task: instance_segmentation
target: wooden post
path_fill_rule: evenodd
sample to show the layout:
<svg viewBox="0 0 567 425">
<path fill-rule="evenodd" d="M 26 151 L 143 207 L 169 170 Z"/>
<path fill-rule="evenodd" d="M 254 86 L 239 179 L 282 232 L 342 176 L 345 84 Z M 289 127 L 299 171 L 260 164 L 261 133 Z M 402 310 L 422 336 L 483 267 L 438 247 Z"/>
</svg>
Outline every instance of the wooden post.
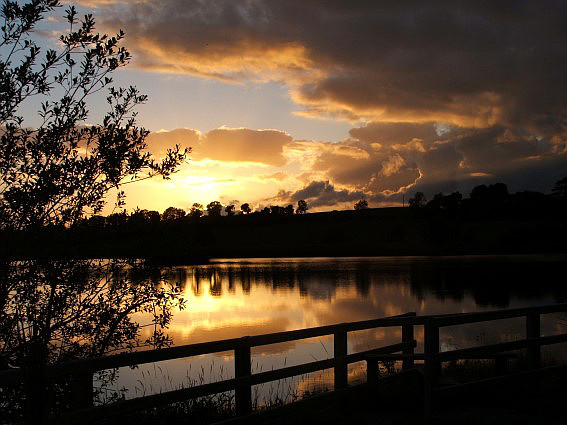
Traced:
<svg viewBox="0 0 567 425">
<path fill-rule="evenodd" d="M 377 382 L 378 380 L 378 362 L 377 358 L 374 358 L 370 356 L 366 358 L 367 368 L 367 383 L 369 384 L 373 384 Z"/>
<path fill-rule="evenodd" d="M 531 312 L 526 315 L 526 338 L 529 340 L 534 338 L 534 340 L 529 342 L 527 353 L 528 364 L 530 368 L 534 369 L 540 367 L 541 359 L 541 353 L 539 341 L 535 340 L 541 336 L 540 323 L 540 314 L 536 312 Z"/>
<path fill-rule="evenodd" d="M 505 356 L 498 356 L 496 357 L 495 358 L 495 369 L 496 375 L 503 375 L 507 373 L 508 369 L 508 358 Z"/>
<path fill-rule="evenodd" d="M 80 409 L 93 407 L 93 373 L 86 373 L 78 374 L 71 377 L 72 382 L 71 406 L 74 409 Z"/>
<path fill-rule="evenodd" d="M 25 358 L 26 366 L 25 365 L 24 390 L 24 424 L 31 425 L 47 423 L 51 398 L 48 382 L 45 376 L 46 354 L 46 349 L 41 342 L 33 341 L 29 343 L 29 348 Z"/>
<path fill-rule="evenodd" d="M 439 328 L 434 319 L 435 318 L 428 318 L 424 325 L 424 348 L 425 366 L 424 389 L 424 404 L 425 416 L 429 418 L 431 417 L 433 408 L 433 395 L 438 383 L 438 376 L 440 372 L 440 364 L 437 358 L 439 351 Z"/>
<path fill-rule="evenodd" d="M 24 382 L 24 392 L 25 396 L 24 401 L 24 424 L 31 425 L 46 423 L 48 415 L 49 404 L 49 399 L 43 372 L 43 368 L 31 368 L 27 370 Z"/>
<path fill-rule="evenodd" d="M 409 356 L 414 356 L 414 344 L 413 346 L 414 338 L 414 324 L 407 324 L 402 326 L 402 343 L 411 343 L 411 347 L 404 348 L 402 354 Z M 404 358 L 402 362 L 402 370 L 408 370 L 414 368 L 414 361 L 413 357 L 409 358 Z"/>
<path fill-rule="evenodd" d="M 347 331 L 342 329 L 334 332 L 334 356 L 335 360 L 334 375 L 334 389 L 346 388 L 348 385 L 348 366 L 346 361 L 347 351 Z"/>
<path fill-rule="evenodd" d="M 239 378 L 251 376 L 251 351 L 250 346 L 246 344 L 246 337 L 241 338 L 245 344 L 235 349 L 235 378 Z M 251 385 L 247 384 L 236 388 L 235 392 L 236 414 L 239 415 L 246 415 L 252 413 L 252 406 Z"/>
</svg>

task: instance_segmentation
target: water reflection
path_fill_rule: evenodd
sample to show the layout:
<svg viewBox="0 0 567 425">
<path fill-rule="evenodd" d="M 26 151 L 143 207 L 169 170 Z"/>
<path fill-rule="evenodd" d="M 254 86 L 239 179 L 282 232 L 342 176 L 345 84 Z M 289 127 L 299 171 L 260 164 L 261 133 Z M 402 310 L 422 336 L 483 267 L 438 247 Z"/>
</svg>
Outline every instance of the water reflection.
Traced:
<svg viewBox="0 0 567 425">
<path fill-rule="evenodd" d="M 8 423 L 46 423 L 47 417 L 58 414 L 93 397 L 93 393 L 78 401 L 75 378 L 67 376 L 51 380 L 43 372 L 44 368 L 54 364 L 148 347 L 156 348 L 168 344 L 169 340 L 165 332 L 173 306 L 178 311 L 183 304 L 177 287 L 171 286 L 161 278 L 162 271 L 140 261 L 65 260 L 38 259 L 17 261 L 0 260 L 0 370 L 23 369 L 31 379 L 0 388 L 0 415 Z M 94 399 L 99 400 L 106 398 L 105 387 L 115 382 L 112 374 L 98 374 Z M 143 317 L 133 317 L 132 311 L 144 312 Z"/>
<path fill-rule="evenodd" d="M 557 279 L 564 265 L 564 259 L 559 257 L 469 257 L 432 259 L 420 257 L 392 258 L 357 258 L 218 260 L 207 265 L 175 268 L 168 277 L 171 281 L 180 282 L 187 302 L 187 308 L 174 314 L 168 331 L 177 345 L 297 329 L 394 315 L 412 311 L 422 314 L 464 312 L 564 302 L 567 298 L 567 289 Z M 328 358 L 333 355 L 332 338 L 318 338 L 253 348 L 253 368 L 259 371 Z M 524 323 L 520 320 L 508 320 L 485 325 L 472 325 L 455 329 L 449 328 L 442 330 L 442 349 L 462 348 L 523 337 Z M 349 336 L 349 352 L 355 352 L 399 342 L 402 335 L 399 328 L 353 332 Z M 196 370 L 209 367 L 212 358 L 222 366 L 226 378 L 233 373 L 231 353 L 167 363 L 169 377 L 184 376 L 189 364 Z M 565 332 L 564 321 L 556 317 L 542 317 L 542 333 L 547 334 Z M 299 379 L 288 384 L 296 390 L 314 384 L 312 379 Z M 418 327 L 415 332 L 417 341 L 422 341 L 423 330 Z M 319 382 L 328 378 L 319 377 Z"/>
</svg>

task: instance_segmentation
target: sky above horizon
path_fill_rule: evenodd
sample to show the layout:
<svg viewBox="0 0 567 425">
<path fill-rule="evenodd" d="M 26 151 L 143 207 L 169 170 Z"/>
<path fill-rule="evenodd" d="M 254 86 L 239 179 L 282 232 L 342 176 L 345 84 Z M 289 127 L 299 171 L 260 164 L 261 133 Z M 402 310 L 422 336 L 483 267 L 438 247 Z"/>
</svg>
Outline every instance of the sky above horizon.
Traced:
<svg viewBox="0 0 567 425">
<path fill-rule="evenodd" d="M 81 12 L 94 13 L 98 31 L 112 33 L 122 28 L 126 34 L 125 46 L 133 53 L 133 61 L 114 76 L 118 85 L 135 85 L 150 98 L 139 110 L 138 123 L 151 131 L 147 148 L 158 157 L 174 144 L 192 147 L 191 159 L 168 181 L 156 179 L 127 186 L 127 206 L 162 211 L 170 205 L 187 209 L 195 202 L 249 203 L 254 206 L 285 205 L 305 199 L 313 210 L 350 209 L 356 200 L 366 198 L 371 206 L 397 205 L 420 190 L 428 196 L 460 190 L 465 196 L 477 184 L 505 182 L 511 191 L 534 190 L 549 192 L 554 182 L 567 175 L 567 49 L 567 3 L 558 0 L 479 2 L 364 1 L 276 0 L 76 0 Z M 96 123 L 105 110 L 96 102 L 89 119 Z"/>
</svg>

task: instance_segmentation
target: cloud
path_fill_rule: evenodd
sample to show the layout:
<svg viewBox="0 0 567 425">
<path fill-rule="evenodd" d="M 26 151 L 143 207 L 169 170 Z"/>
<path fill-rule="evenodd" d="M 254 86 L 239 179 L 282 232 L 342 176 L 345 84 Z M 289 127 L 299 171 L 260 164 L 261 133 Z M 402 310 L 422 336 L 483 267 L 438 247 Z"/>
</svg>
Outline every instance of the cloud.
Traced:
<svg viewBox="0 0 567 425">
<path fill-rule="evenodd" d="M 177 144 L 184 148 L 187 147 L 191 147 L 192 149 L 199 144 L 200 138 L 200 132 L 192 129 L 176 129 L 169 131 L 159 131 L 150 133 L 146 140 L 147 150 L 155 156 L 159 158 L 165 156 L 167 149 L 171 149 Z"/>
<path fill-rule="evenodd" d="M 479 129 L 459 127 L 454 127 L 440 131 L 435 123 L 410 124 L 406 123 L 371 123 L 350 131 L 351 137 L 338 143 L 296 141 L 289 145 L 289 149 L 294 150 L 297 158 L 301 156 L 298 152 L 304 152 L 303 173 L 297 176 L 298 180 L 304 183 L 306 187 L 294 193 L 286 193 L 287 198 L 308 197 L 314 192 L 315 205 L 325 205 L 331 200 L 338 202 L 355 199 L 364 196 L 369 200 L 383 203 L 398 198 L 397 194 L 408 192 L 423 191 L 429 196 L 435 193 L 459 190 L 466 194 L 476 185 L 483 183 L 506 182 L 512 190 L 531 190 L 548 191 L 554 182 L 567 173 L 567 154 L 559 147 L 557 139 L 537 137 L 530 132 L 499 126 Z M 342 155 L 341 152 L 357 152 L 357 155 Z M 338 191 L 335 186 L 340 187 L 340 195 L 331 195 Z"/>
<path fill-rule="evenodd" d="M 567 79 L 563 76 L 567 63 L 566 3 L 558 0 L 482 2 L 442 0 L 424 5 L 422 1 L 342 2 L 311 0 L 276 2 L 265 0 L 129 0 L 125 1 L 81 0 L 97 7 L 105 30 L 124 28 L 128 44 L 136 59 L 133 65 L 149 71 L 191 75 L 234 83 L 275 81 L 285 83 L 302 116 L 329 116 L 349 119 L 357 124 L 341 142 L 295 140 L 284 131 L 221 127 L 204 134 L 189 129 L 149 135 L 149 148 L 160 156 L 171 141 L 184 141 L 193 148 L 192 159 L 203 164 L 210 160 L 225 164 L 255 164 L 272 168 L 253 175 L 258 184 L 270 186 L 279 199 L 309 198 L 311 206 L 329 207 L 365 196 L 369 201 L 384 202 L 402 192 L 424 191 L 427 195 L 458 190 L 466 194 L 476 184 L 501 181 L 509 184 L 511 190 L 549 190 L 554 181 L 567 175 Z"/>
<path fill-rule="evenodd" d="M 323 207 L 331 207 L 342 203 L 349 202 L 362 198 L 366 195 L 359 191 L 351 191 L 344 189 L 338 190 L 328 181 L 312 181 L 300 190 L 293 192 L 280 191 L 274 199 L 279 202 L 289 203 L 296 203 L 300 200 L 306 200 L 309 206 L 314 208 Z"/>
<path fill-rule="evenodd" d="M 208 132 L 196 150 L 196 159 L 203 158 L 207 158 L 225 161 L 245 161 L 258 162 L 275 166 L 282 166 L 286 163 L 286 159 L 283 155 L 283 147 L 292 141 L 292 137 L 284 132 L 276 130 L 253 130 L 242 128 L 235 129 L 229 128 L 220 128 Z"/>
<path fill-rule="evenodd" d="M 198 130 L 184 129 L 177 129 L 169 131 L 154 132 L 149 135 L 147 141 L 149 151 L 158 157 L 163 156 L 167 148 L 171 148 L 176 144 L 183 146 L 188 146 L 192 147 L 191 159 L 196 160 L 207 159 L 230 162 L 252 162 L 275 166 L 283 166 L 287 161 L 283 154 L 285 146 L 292 141 L 292 137 L 284 132 L 276 130 L 255 130 L 243 128 L 230 128 L 222 127 L 210 131 L 203 135 Z"/>
<path fill-rule="evenodd" d="M 269 175 L 263 175 L 259 177 L 263 180 L 273 180 L 280 181 L 280 182 L 285 180 L 289 177 L 288 174 L 287 174 L 283 172 L 279 172 Z"/>
<path fill-rule="evenodd" d="M 351 129 L 349 133 L 351 137 L 365 143 L 377 143 L 384 145 L 404 144 L 414 140 L 419 140 L 427 144 L 440 140 L 446 140 L 459 130 L 455 128 L 446 127 L 443 131 L 439 130 L 439 125 L 434 122 L 415 123 L 403 122 L 371 122 L 364 126 Z"/>
<path fill-rule="evenodd" d="M 220 128 L 204 134 L 187 128 L 151 133 L 147 140 L 149 149 L 157 156 L 176 143 L 194 148 L 189 164 L 185 165 L 165 185 L 157 180 L 130 188 L 135 205 L 144 205 L 148 198 L 163 200 L 157 209 L 162 210 L 173 204 L 185 207 L 196 201 L 205 204 L 215 199 L 228 200 L 238 198 L 255 205 L 273 204 L 286 205 L 305 198 L 312 210 L 351 208 L 354 202 L 361 198 L 367 199 L 372 207 L 400 204 L 403 193 L 411 195 L 417 191 L 423 191 L 429 199 L 437 192 L 449 193 L 457 190 L 467 196 L 475 185 L 505 182 L 511 191 L 534 190 L 548 192 L 555 182 L 567 175 L 566 139 L 559 137 L 541 137 L 527 131 L 501 126 L 482 128 L 453 127 L 440 131 L 434 122 L 417 124 L 399 123 L 371 123 L 351 130 L 349 137 L 339 142 L 296 140 L 283 131 Z"/>
<path fill-rule="evenodd" d="M 289 85 L 292 98 L 303 107 L 303 114 L 333 114 L 353 119 L 363 118 L 374 121 L 441 122 L 472 128 L 500 126 L 530 130 L 543 137 L 567 132 L 567 80 L 563 77 L 567 58 L 564 47 L 567 43 L 566 21 L 567 5 L 560 0 L 485 2 L 470 0 L 457 3 L 447 0 L 426 4 L 417 0 L 402 2 L 322 2 L 318 0 L 289 0 L 281 3 L 264 0 L 164 0 L 159 2 L 143 1 L 128 2 L 113 6 L 105 6 L 106 0 L 98 4 L 106 26 L 126 29 L 129 44 L 138 59 L 138 66 L 154 71 L 187 74 L 230 81 L 283 81 Z M 416 138 L 427 139 L 429 135 L 420 134 Z"/>
</svg>

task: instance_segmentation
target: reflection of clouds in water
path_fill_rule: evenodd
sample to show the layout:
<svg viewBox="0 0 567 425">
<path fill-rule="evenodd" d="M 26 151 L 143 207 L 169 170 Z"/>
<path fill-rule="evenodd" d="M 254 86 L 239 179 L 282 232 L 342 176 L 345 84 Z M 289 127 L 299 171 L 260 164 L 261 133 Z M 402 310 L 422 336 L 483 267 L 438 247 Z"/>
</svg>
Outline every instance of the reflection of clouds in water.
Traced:
<svg viewBox="0 0 567 425">
<path fill-rule="evenodd" d="M 473 311 L 491 307 L 491 298 L 495 304 L 524 305 L 552 302 L 558 297 L 552 288 L 539 288 L 537 298 L 522 302 L 522 282 L 514 278 L 515 287 L 503 279 L 496 287 L 494 280 L 483 286 L 479 279 L 494 271 L 494 262 L 483 263 L 476 258 L 462 264 L 454 261 L 434 262 L 421 259 L 404 258 L 402 259 L 361 259 L 272 261 L 268 260 L 224 263 L 178 268 L 172 272 L 172 280 L 181 281 L 188 303 L 187 309 L 176 313 L 170 331 L 177 344 L 243 336 L 387 316 L 413 311 L 419 314 Z M 510 270 L 496 270 L 496 277 L 510 276 Z M 483 305 L 478 304 L 479 299 L 484 301 Z"/>
<path fill-rule="evenodd" d="M 525 265 L 516 261 L 506 262 L 483 261 L 473 258 L 460 263 L 451 259 L 433 261 L 421 258 L 383 259 L 341 259 L 269 260 L 222 263 L 175 268 L 170 279 L 181 283 L 187 302 L 186 309 L 175 313 L 169 332 L 177 345 L 268 333 L 389 316 L 414 311 L 419 314 L 467 312 L 492 309 L 496 306 L 515 307 L 553 303 L 563 297 L 563 289 L 540 283 L 536 288 L 531 288 L 532 297 L 527 297 L 528 289 L 537 274 L 544 283 L 545 268 L 541 265 Z M 333 355 L 332 336 L 252 348 L 252 363 L 254 371 L 262 371 L 329 358 Z M 513 340 L 523 336 L 524 324 L 519 320 L 508 320 L 482 324 L 443 329 L 441 333 L 442 349 L 464 348 L 487 343 Z M 400 342 L 401 330 L 397 327 L 349 333 L 349 352 L 357 352 Z M 194 374 L 201 366 L 209 371 L 212 358 L 226 371 L 232 371 L 232 356 L 225 354 L 173 361 L 168 372 L 177 379 L 186 375 L 189 364 Z M 557 319 L 542 316 L 543 332 L 556 333 L 566 331 Z M 302 392 L 304 385 L 313 389 L 314 381 L 310 378 L 291 380 Z M 422 350 L 423 326 L 414 328 L 418 352 Z"/>
</svg>

